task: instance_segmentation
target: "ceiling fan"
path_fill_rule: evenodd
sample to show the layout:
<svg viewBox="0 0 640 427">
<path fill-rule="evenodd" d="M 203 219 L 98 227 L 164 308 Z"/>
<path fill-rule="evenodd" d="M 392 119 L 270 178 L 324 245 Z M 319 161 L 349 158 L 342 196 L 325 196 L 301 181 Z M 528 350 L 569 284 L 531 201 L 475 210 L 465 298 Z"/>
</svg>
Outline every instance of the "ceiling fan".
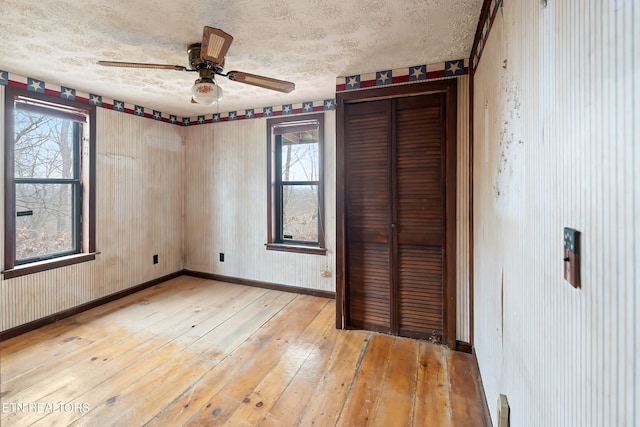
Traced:
<svg viewBox="0 0 640 427">
<path fill-rule="evenodd" d="M 98 65 L 117 67 L 164 69 L 180 71 L 199 72 L 199 77 L 195 82 L 191 90 L 192 96 L 192 103 L 210 105 L 222 99 L 222 90 L 215 82 L 215 75 L 223 76 L 231 80 L 281 92 L 288 93 L 295 89 L 294 83 L 235 70 L 223 73 L 225 56 L 233 40 L 232 36 L 220 29 L 204 26 L 202 42 L 189 45 L 187 50 L 190 68 L 178 65 L 109 61 L 98 61 Z"/>
</svg>

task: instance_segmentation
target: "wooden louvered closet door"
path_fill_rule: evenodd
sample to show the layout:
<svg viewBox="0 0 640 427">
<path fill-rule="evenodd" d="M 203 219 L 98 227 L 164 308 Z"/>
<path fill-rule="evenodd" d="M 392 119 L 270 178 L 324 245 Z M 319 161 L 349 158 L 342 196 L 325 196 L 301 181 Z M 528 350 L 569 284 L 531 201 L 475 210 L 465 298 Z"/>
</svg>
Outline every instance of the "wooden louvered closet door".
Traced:
<svg viewBox="0 0 640 427">
<path fill-rule="evenodd" d="M 387 102 L 369 102 L 349 106 L 349 120 L 346 130 L 348 145 L 346 156 L 348 231 L 347 229 L 348 247 L 347 260 L 349 267 L 349 307 L 350 323 L 354 326 L 390 333 L 391 311 L 389 288 L 391 251 L 391 238 L 389 226 L 389 219 L 392 211 L 389 203 L 391 197 L 390 170 L 391 149 L 388 143 L 391 135 L 389 124 L 390 114 Z"/>
<path fill-rule="evenodd" d="M 397 232 L 395 248 L 397 271 L 396 287 L 399 334 L 404 336 L 423 337 L 432 334 L 442 336 L 443 322 L 443 262 L 445 225 L 444 194 L 444 127 L 440 94 L 397 100 L 395 118 L 396 140 L 396 183 L 395 200 Z"/>
<path fill-rule="evenodd" d="M 439 94 L 348 104 L 345 109 L 345 153 L 347 305 L 347 323 L 352 326 L 418 338 L 442 337 L 443 329 L 443 310 L 445 222 L 444 137 L 443 96 Z"/>
</svg>

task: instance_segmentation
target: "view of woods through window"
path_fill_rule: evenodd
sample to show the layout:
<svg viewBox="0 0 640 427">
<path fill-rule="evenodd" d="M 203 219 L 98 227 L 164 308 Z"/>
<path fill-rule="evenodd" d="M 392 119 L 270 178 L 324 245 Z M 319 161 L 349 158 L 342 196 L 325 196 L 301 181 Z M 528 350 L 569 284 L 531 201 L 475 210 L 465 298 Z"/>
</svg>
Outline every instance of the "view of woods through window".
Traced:
<svg viewBox="0 0 640 427">
<path fill-rule="evenodd" d="M 77 246 L 79 175 L 78 160 L 80 125 L 75 121 L 37 112 L 23 110 L 18 107 L 15 111 L 15 138 L 14 161 L 16 220 L 16 263 L 27 260 L 47 258 L 54 254 L 71 253 L 77 250 Z"/>
<path fill-rule="evenodd" d="M 318 200 L 319 178 L 319 154 L 318 133 L 317 129 L 298 132 L 283 133 L 280 146 L 282 198 L 282 239 L 286 240 L 306 242 L 319 242 L 319 216 Z"/>
</svg>

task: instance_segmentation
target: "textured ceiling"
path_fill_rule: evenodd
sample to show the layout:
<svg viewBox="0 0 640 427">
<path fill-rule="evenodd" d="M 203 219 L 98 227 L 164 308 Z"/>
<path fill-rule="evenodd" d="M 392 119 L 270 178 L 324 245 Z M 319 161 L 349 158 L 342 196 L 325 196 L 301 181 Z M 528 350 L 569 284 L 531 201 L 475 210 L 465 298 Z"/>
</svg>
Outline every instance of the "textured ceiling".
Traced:
<svg viewBox="0 0 640 427">
<path fill-rule="evenodd" d="M 240 0 L 142 1 L 120 0 L 0 0 L 0 69 L 76 89 L 182 116 L 239 110 L 247 108 L 322 100 L 335 97 L 335 77 L 446 61 L 468 57 L 483 0 Z M 190 103 L 190 88 L 198 74 L 171 70 L 123 69 L 97 66 L 95 61 L 108 60 L 172 64 L 188 66 L 186 47 L 201 40 L 204 25 L 221 28 L 235 37 L 226 58 L 225 71 L 238 70 L 296 82 L 296 90 L 288 95 L 235 82 L 218 76 L 217 81 L 224 91 L 224 97 L 219 106 L 204 107 Z"/>
</svg>

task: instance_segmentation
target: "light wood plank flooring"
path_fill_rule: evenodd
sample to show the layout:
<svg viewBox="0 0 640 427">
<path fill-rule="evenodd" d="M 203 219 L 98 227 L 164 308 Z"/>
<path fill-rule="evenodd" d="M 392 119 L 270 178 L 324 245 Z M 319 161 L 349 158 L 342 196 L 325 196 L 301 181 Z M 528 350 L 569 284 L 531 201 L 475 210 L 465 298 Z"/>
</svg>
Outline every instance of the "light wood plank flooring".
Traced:
<svg viewBox="0 0 640 427">
<path fill-rule="evenodd" d="M 486 426 L 473 357 L 425 342 L 354 330 L 335 330 L 335 300 L 223 283 L 183 276 L 59 322 L 0 343 L 1 426 L 179 426 L 183 425 L 204 426 L 224 425 L 237 426 Z"/>
</svg>

